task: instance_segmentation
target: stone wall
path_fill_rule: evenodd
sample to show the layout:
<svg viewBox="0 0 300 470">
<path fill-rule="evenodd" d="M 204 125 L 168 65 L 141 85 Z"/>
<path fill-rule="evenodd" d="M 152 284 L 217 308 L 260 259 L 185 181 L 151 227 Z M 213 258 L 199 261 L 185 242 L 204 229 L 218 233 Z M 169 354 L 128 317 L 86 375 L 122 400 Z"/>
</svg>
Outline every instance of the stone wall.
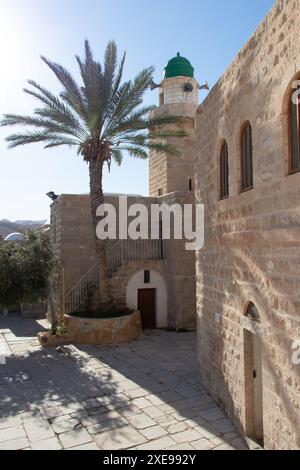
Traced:
<svg viewBox="0 0 300 470">
<path fill-rule="evenodd" d="M 300 70 L 300 0 L 278 1 L 199 108 L 197 115 L 197 138 L 194 150 L 195 162 L 196 199 L 205 204 L 205 247 L 197 254 L 196 268 L 199 366 L 204 382 L 216 399 L 241 429 L 251 435 L 251 416 L 247 410 L 247 384 L 245 331 L 255 331 L 263 340 L 263 402 L 265 447 L 269 449 L 300 449 L 300 367 L 291 363 L 293 341 L 300 337 L 300 173 L 287 176 L 288 145 L 287 120 L 288 89 Z M 240 194 L 240 145 L 241 129 L 246 120 L 251 123 L 253 136 L 254 189 Z M 225 138 L 229 150 L 230 195 L 228 199 L 219 201 L 219 154 Z M 261 324 L 255 330 L 255 323 L 244 316 L 249 300 L 255 304 L 260 314 Z"/>
<path fill-rule="evenodd" d="M 43 301 L 32 304 L 21 304 L 20 308 L 21 310 L 21 317 L 24 318 L 45 318 L 45 317 L 47 310 L 47 303 Z"/>
<path fill-rule="evenodd" d="M 195 312 L 196 308 L 195 299 L 195 251 L 185 250 L 186 239 L 172 239 L 164 243 L 165 249 L 166 276 L 168 289 L 168 322 L 170 327 L 178 329 L 192 329 L 196 327 L 196 317 Z M 182 192 L 178 191 L 166 195 L 161 198 L 169 207 L 177 203 L 182 207 L 186 204 L 195 204 L 195 199 L 194 192 Z"/>
<path fill-rule="evenodd" d="M 195 253 L 191 251 L 185 251 L 185 240 L 163 240 L 163 259 L 157 259 L 157 243 L 145 251 L 145 259 L 127 262 L 117 268 L 112 274 L 109 280 L 112 296 L 116 304 L 123 306 L 126 302 L 126 289 L 128 282 L 135 272 L 142 269 L 146 270 L 151 269 L 161 274 L 166 282 L 168 294 L 168 327 L 194 329 L 196 324 L 195 301 Z M 51 211 L 51 239 L 55 254 L 60 260 L 61 268 L 59 274 L 53 284 L 52 294 L 49 299 L 49 309 L 61 312 L 63 303 L 63 292 L 67 293 L 86 273 L 95 263 L 96 255 L 94 239 L 94 230 L 92 225 L 89 201 L 89 195 L 61 195 L 59 199 L 52 204 Z M 128 207 L 137 203 L 141 203 L 147 207 L 150 215 L 150 204 L 164 202 L 168 205 L 175 204 L 194 203 L 194 193 L 190 191 L 185 192 L 177 192 L 158 198 L 135 196 L 129 196 L 127 200 Z M 122 240 L 122 249 L 135 253 L 135 241 L 130 239 L 127 245 L 127 240 Z M 106 195 L 105 199 L 107 203 L 113 204 L 118 214 L 119 200 L 116 195 Z M 109 258 L 113 249 L 121 240 L 111 240 L 107 245 L 107 254 Z M 141 246 L 141 240 L 136 240 L 137 254 Z M 149 219 L 149 234 L 152 232 Z M 119 227 L 117 222 L 117 235 Z"/>
<path fill-rule="evenodd" d="M 171 129 L 174 128 L 183 130 L 189 135 L 184 138 L 174 138 L 168 139 L 170 143 L 176 146 L 178 150 L 178 154 L 164 154 L 151 151 L 149 157 L 149 192 L 150 196 L 155 197 L 177 191 L 189 191 L 189 179 L 194 190 L 193 164 L 194 156 L 194 119 L 198 104 L 190 102 L 184 103 L 177 103 L 165 104 L 155 109 L 152 113 L 153 118 L 165 117 L 169 115 L 174 116 L 179 116 L 183 119 L 178 123 L 167 127 Z"/>
</svg>

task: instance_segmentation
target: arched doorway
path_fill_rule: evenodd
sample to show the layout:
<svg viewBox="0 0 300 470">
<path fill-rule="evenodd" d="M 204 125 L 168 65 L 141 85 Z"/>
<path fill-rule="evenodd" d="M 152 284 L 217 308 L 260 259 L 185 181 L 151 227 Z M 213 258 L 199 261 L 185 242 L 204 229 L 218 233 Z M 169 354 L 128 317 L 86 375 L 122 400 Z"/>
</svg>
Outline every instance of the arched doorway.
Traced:
<svg viewBox="0 0 300 470">
<path fill-rule="evenodd" d="M 251 438 L 257 442 L 260 446 L 264 447 L 264 434 L 263 411 L 263 379 L 262 356 L 262 341 L 258 328 L 255 328 L 255 324 L 260 323 L 260 316 L 257 308 L 253 302 L 249 302 L 245 314 L 254 324 L 254 328 L 250 330 L 244 329 L 244 358 L 245 380 L 245 402 L 246 434 Z"/>
<path fill-rule="evenodd" d="M 161 274 L 154 270 L 148 269 L 141 269 L 130 278 L 127 285 L 126 294 L 127 305 L 132 308 L 139 309 L 141 313 L 142 323 L 144 329 L 153 328 L 162 328 L 167 327 L 167 292 L 165 280 Z"/>
</svg>

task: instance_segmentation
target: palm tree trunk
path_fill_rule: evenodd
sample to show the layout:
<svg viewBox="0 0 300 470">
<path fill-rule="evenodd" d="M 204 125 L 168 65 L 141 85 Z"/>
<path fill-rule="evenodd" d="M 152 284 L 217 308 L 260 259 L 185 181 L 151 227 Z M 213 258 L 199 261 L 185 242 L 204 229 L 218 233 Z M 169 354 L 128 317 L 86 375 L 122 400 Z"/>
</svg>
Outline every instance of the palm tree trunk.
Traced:
<svg viewBox="0 0 300 470">
<path fill-rule="evenodd" d="M 102 185 L 103 169 L 103 161 L 100 157 L 96 159 L 92 159 L 89 163 L 90 187 L 91 209 L 95 240 L 96 253 L 99 260 L 99 268 L 100 280 L 99 284 L 101 300 L 101 304 L 107 304 L 112 303 L 108 274 L 107 253 L 105 241 L 98 239 L 96 235 L 96 228 L 98 222 L 96 214 L 97 208 L 104 203 L 104 197 Z"/>
</svg>

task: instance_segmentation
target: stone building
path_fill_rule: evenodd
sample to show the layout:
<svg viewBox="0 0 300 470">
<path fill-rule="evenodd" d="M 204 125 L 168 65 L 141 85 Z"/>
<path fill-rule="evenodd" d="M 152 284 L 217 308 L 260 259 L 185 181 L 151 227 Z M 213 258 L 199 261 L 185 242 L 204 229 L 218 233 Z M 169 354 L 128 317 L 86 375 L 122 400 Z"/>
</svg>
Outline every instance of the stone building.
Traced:
<svg viewBox="0 0 300 470">
<path fill-rule="evenodd" d="M 300 105 L 292 101 L 300 79 L 300 0 L 278 0 L 267 16 L 202 103 L 198 104 L 198 86 L 192 65 L 178 54 L 167 64 L 163 81 L 159 85 L 159 104 L 153 115 L 177 114 L 183 117 L 182 126 L 189 136 L 176 142 L 181 152 L 179 157 L 150 154 L 150 198 L 130 197 L 131 201 L 142 200 L 146 205 L 155 202 L 202 203 L 205 207 L 205 243 L 203 249 L 195 253 L 186 251 L 182 240 L 158 241 L 162 245 L 153 245 L 147 241 L 140 248 L 122 244 L 120 240 L 109 248 L 111 272 L 110 282 L 116 300 L 142 309 L 152 304 L 155 327 L 191 328 L 197 322 L 199 368 L 204 384 L 243 434 L 267 449 L 300 449 L 300 365 L 292 358 L 296 342 L 300 337 Z M 64 267 L 65 289 L 63 294 L 66 304 L 70 303 L 79 283 L 94 275 L 95 253 L 93 248 L 89 196 L 63 195 L 52 206 L 52 238 Z M 117 205 L 117 196 L 108 194 L 107 198 Z"/>
<path fill-rule="evenodd" d="M 196 275 L 199 365 L 204 382 L 216 400 L 224 406 L 226 411 L 241 430 L 269 449 L 300 449 L 300 366 L 292 362 L 293 344 L 300 336 L 300 202 L 299 105 L 292 103 L 293 84 L 300 76 L 300 0 L 278 0 L 270 12 L 198 109 L 196 117 L 195 160 L 195 179 L 196 199 L 205 204 L 205 246 L 196 256 Z"/>
<path fill-rule="evenodd" d="M 143 323 L 146 328 L 155 328 L 194 329 L 196 324 L 195 301 L 195 252 L 185 252 L 184 240 L 129 240 L 107 240 L 107 253 L 110 289 L 115 304 L 121 307 L 125 305 L 140 309 Z M 81 309 L 91 285 L 99 286 L 99 268 L 95 250 L 94 233 L 90 210 L 90 195 L 69 195 L 63 194 L 51 206 L 51 235 L 55 254 L 60 260 L 61 269 L 55 291 L 58 290 L 58 298 L 51 296 L 52 301 L 56 302 L 55 308 L 67 312 Z M 194 192 L 174 192 L 158 198 L 148 198 L 140 196 L 127 196 L 127 206 L 138 203 L 148 207 L 154 203 L 181 204 L 194 202 Z M 120 195 L 107 194 L 104 200 L 118 208 Z M 94 301 L 99 299 L 98 289 L 94 289 Z"/>
</svg>

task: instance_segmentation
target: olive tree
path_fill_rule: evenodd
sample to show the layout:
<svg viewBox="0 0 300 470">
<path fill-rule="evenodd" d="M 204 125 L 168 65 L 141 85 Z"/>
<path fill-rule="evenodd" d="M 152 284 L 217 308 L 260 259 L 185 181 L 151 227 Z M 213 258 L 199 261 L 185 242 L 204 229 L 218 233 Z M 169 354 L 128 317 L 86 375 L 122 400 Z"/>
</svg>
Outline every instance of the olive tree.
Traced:
<svg viewBox="0 0 300 470">
<path fill-rule="evenodd" d="M 18 304 L 25 303 L 34 303 L 42 299 L 46 298 L 52 274 L 55 272 L 56 262 L 51 249 L 49 237 L 44 233 L 29 231 L 26 233 L 23 241 L 4 241 L 0 243 L 0 306 L 3 308 L 10 308 Z"/>
</svg>

